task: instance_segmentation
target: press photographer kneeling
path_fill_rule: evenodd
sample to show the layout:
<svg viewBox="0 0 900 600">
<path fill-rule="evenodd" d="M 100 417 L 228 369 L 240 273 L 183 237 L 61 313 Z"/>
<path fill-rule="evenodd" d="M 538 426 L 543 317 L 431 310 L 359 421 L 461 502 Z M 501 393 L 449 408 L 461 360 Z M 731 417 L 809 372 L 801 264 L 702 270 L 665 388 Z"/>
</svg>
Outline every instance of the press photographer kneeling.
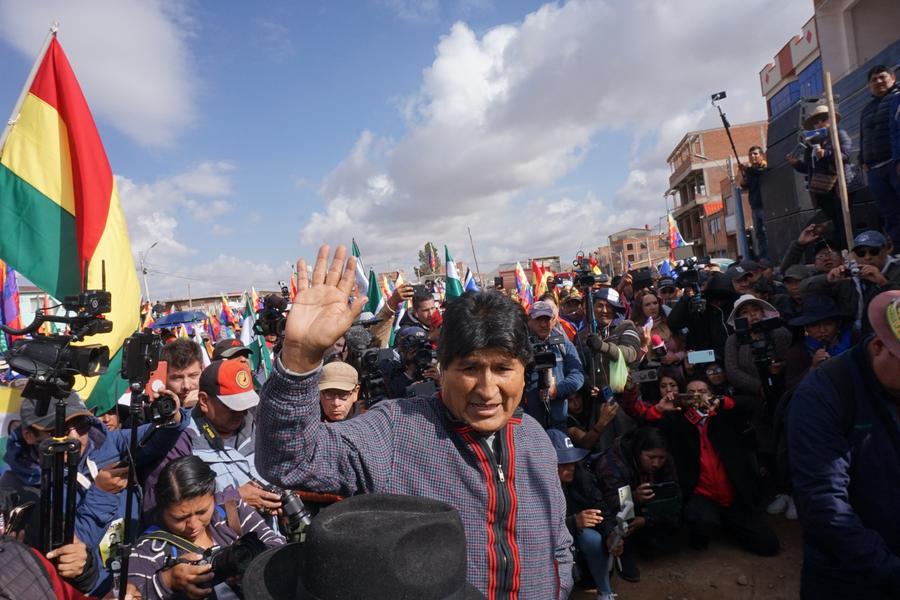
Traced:
<svg viewBox="0 0 900 600">
<path fill-rule="evenodd" d="M 157 502 L 156 524 L 148 529 L 139 541 L 130 559 L 129 582 L 136 586 L 146 600 L 178 597 L 215 599 L 240 597 L 239 582 L 251 560 L 267 549 L 284 544 L 284 538 L 268 527 L 254 509 L 242 501 L 228 501 L 220 505 L 216 499 L 216 476 L 211 467 L 196 456 L 186 456 L 168 462 L 155 486 L 155 495 Z"/>
</svg>

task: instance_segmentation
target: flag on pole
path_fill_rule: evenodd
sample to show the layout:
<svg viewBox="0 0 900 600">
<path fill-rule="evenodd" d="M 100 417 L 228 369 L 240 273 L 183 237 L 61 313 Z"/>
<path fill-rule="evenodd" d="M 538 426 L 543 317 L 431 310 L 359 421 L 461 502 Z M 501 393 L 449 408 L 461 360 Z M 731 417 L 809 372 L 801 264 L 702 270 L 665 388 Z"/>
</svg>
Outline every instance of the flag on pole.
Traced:
<svg viewBox="0 0 900 600">
<path fill-rule="evenodd" d="M 356 258 L 356 283 L 358 292 L 360 296 L 367 296 L 368 294 L 369 280 L 366 274 L 358 246 L 354 237 L 352 240 L 352 256 Z"/>
<path fill-rule="evenodd" d="M 446 278 L 445 294 L 447 301 L 463 295 L 463 286 L 458 273 L 455 262 L 453 260 L 446 245 L 445 246 L 445 256 Z"/>
<path fill-rule="evenodd" d="M 113 325 L 112 332 L 90 336 L 83 343 L 108 346 L 111 358 L 107 372 L 102 376 L 76 380 L 75 388 L 91 407 L 110 408 L 128 385 L 120 377 L 122 344 L 140 325 L 140 291 L 125 220 L 111 168 L 88 106 L 74 73 L 53 31 L 45 50 L 38 59 L 33 79 L 26 84 L 20 103 L 16 106 L 7 138 L 0 137 L 0 218 L 4 232 L 0 239 L 0 257 L 43 290 L 57 298 L 78 294 L 86 278 L 88 289 L 101 289 L 104 267 L 107 289 L 112 295 L 112 311 L 105 316 Z"/>
<path fill-rule="evenodd" d="M 533 296 L 530 284 L 529 284 L 524 270 L 518 261 L 515 270 L 517 295 L 518 295 L 520 303 L 527 312 L 533 303 Z"/>
<path fill-rule="evenodd" d="M 436 272 L 436 258 L 433 245 L 429 245 L 429 268 L 432 273 Z"/>
<path fill-rule="evenodd" d="M 480 290 L 479 286 L 478 286 L 470 269 L 467 267 L 465 278 L 464 277 L 463 287 L 466 292 L 479 292 Z"/>
<path fill-rule="evenodd" d="M 222 297 L 222 301 L 221 320 L 222 324 L 228 326 L 233 327 L 237 322 L 234 314 L 230 307 L 227 299 L 223 293 Z"/>
<path fill-rule="evenodd" d="M 258 298 L 254 299 L 257 295 L 254 288 L 251 294 L 246 296 L 242 323 L 240 340 L 243 345 L 251 349 L 251 367 L 256 372 L 262 371 L 265 380 L 272 371 L 271 353 L 263 337 L 257 334 L 254 326 L 257 319 L 257 306 Z"/>
<path fill-rule="evenodd" d="M 363 311 L 371 312 L 373 315 L 377 315 L 385 301 L 380 289 L 374 270 L 370 270 L 370 273 L 368 281 L 368 301 Z"/>
<path fill-rule="evenodd" d="M 675 249 L 686 245 L 678 229 L 673 216 L 670 212 L 667 216 L 668 222 L 670 253 L 670 258 L 674 261 L 675 253 Z"/>
<path fill-rule="evenodd" d="M 20 302 L 15 271 L 8 266 L 5 262 L 0 261 L 0 324 L 16 329 L 22 329 L 22 324 L 20 312 Z M 5 348 L 9 348 L 14 340 L 20 336 L 14 336 L 5 334 L 0 336 L 0 343 L 4 344 Z"/>
<path fill-rule="evenodd" d="M 298 277 L 297 273 L 292 270 L 289 295 L 290 301 L 292 304 L 296 297 L 298 290 Z"/>
<path fill-rule="evenodd" d="M 201 359 L 202 367 L 204 368 L 210 365 L 211 361 L 206 344 L 205 344 L 201 335 L 201 327 L 194 325 L 192 339 L 200 348 L 201 352 Z"/>
<path fill-rule="evenodd" d="M 405 316 L 407 309 L 407 303 L 411 303 L 411 301 L 401 302 L 394 317 L 393 326 L 391 330 L 388 346 L 394 347 L 395 343 L 396 332 L 400 329 L 400 324 Z M 394 284 L 395 289 L 404 284 L 402 273 L 398 273 L 398 277 Z"/>
</svg>

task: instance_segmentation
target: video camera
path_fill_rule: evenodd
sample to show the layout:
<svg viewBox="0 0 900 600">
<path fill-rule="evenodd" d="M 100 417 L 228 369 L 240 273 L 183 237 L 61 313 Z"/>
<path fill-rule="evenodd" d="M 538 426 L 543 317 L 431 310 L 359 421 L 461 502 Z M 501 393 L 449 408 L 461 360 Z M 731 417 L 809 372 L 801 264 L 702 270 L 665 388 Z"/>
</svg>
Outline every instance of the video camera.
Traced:
<svg viewBox="0 0 900 600">
<path fill-rule="evenodd" d="M 153 373 L 158 368 L 162 344 L 160 336 L 148 330 L 134 334 L 125 340 L 123 347 L 121 375 L 134 390 L 142 390 Z M 164 425 L 172 421 L 178 409 L 177 404 L 171 396 L 162 394 L 153 402 L 135 409 L 138 414 L 142 413 L 144 420 L 158 426 Z M 142 400 L 147 400 L 144 396 L 140 396 Z"/>
<path fill-rule="evenodd" d="M 654 343 L 648 355 L 648 359 L 643 362 L 640 369 L 632 370 L 631 375 L 632 381 L 639 384 L 655 382 L 658 381 L 660 372 L 662 365 L 660 361 L 668 352 L 666 346 L 658 336 L 654 335 Z"/>
<path fill-rule="evenodd" d="M 274 294 L 270 294 L 264 297 L 264 307 L 258 312 L 254 330 L 257 335 L 266 336 L 276 336 L 280 339 L 283 335 L 286 322 L 286 314 L 290 298 L 288 287 L 284 281 L 280 281 L 281 295 Z"/>
<path fill-rule="evenodd" d="M 254 559 L 268 549 L 260 539 L 255 531 L 243 535 L 232 544 L 224 547 L 214 546 L 203 553 L 202 558 L 192 561 L 174 557 L 166 557 L 164 568 L 171 568 L 178 564 L 211 565 L 214 578 L 205 585 L 213 587 L 233 577 L 242 577 Z"/>
<path fill-rule="evenodd" d="M 394 352 L 390 349 L 368 348 L 360 353 L 359 362 L 360 384 L 360 394 L 365 406 L 369 408 L 381 400 L 387 397 L 387 392 L 383 374 L 380 366 L 383 362 L 392 360 Z"/>
<path fill-rule="evenodd" d="M 0 325 L 0 329 L 12 335 L 32 335 L 31 339 L 16 340 L 5 356 L 10 369 L 30 378 L 22 395 L 38 400 L 37 415 L 46 414 L 51 396 L 67 396 L 72 389 L 77 375 L 88 377 L 97 376 L 106 372 L 109 362 L 109 347 L 95 344 L 75 346 L 71 344 L 92 335 L 112 332 L 112 322 L 102 316 L 111 310 L 111 293 L 104 290 L 89 290 L 77 295 L 65 297 L 62 303 L 67 312 L 74 312 L 75 316 L 56 316 L 38 312 L 30 325 L 23 329 L 17 330 Z M 48 335 L 36 333 L 43 324 L 49 322 L 65 324 L 69 326 L 69 334 Z"/>
<path fill-rule="evenodd" d="M 604 274 L 599 275 L 595 274 L 589 258 L 584 256 L 583 252 L 579 252 L 573 262 L 573 279 L 576 287 L 592 287 L 597 284 L 608 284 L 610 280 L 608 275 Z"/>
<path fill-rule="evenodd" d="M 758 366 L 768 367 L 775 361 L 775 347 L 772 332 L 782 326 L 781 318 L 773 317 L 761 320 L 751 325 L 746 317 L 737 317 L 735 321 L 734 328 L 738 343 L 742 345 L 750 345 L 754 363 Z M 754 338 L 754 334 L 761 334 L 761 337 Z"/>
</svg>

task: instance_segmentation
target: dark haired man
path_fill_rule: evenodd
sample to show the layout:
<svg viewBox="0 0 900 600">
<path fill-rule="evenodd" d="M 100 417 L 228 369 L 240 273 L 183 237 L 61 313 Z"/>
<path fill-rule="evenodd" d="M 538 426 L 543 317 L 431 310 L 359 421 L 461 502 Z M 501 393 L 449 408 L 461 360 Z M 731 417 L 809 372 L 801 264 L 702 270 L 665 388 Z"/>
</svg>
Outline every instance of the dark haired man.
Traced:
<svg viewBox="0 0 900 600">
<path fill-rule="evenodd" d="M 900 238 L 900 176 L 895 158 L 893 157 L 891 138 L 891 120 L 898 117 L 891 113 L 900 96 L 900 87 L 892 70 L 884 65 L 876 65 L 868 71 L 868 85 L 872 98 L 860 113 L 859 152 L 859 163 L 867 174 L 868 186 L 884 219 L 887 232 L 895 244 Z"/>
<path fill-rule="evenodd" d="M 571 538 L 565 524 L 565 501 L 555 472 L 556 454 L 540 426 L 519 407 L 525 385 L 525 369 L 532 359 L 524 313 L 514 301 L 492 292 L 467 294 L 447 304 L 438 352 L 441 369 L 441 393 L 414 401 L 384 400 L 361 416 L 340 423 L 321 422 L 318 388 L 323 354 L 361 312 L 365 297 L 347 304 L 354 283 L 355 259 L 344 264 L 346 250 L 339 246 L 329 267 L 329 247 L 319 250 L 309 289 L 305 260 L 299 263 L 301 293 L 288 318 L 284 346 L 262 395 L 258 415 L 260 426 L 268 435 L 258 437 L 257 465 L 263 475 L 281 486 L 350 495 L 375 491 L 424 496 L 445 502 L 458 509 L 466 532 L 468 581 L 491 599 L 512 597 L 546 600 L 567 598 L 572 582 Z"/>
<path fill-rule="evenodd" d="M 184 407 L 190 409 L 197 403 L 199 388 L 199 381 L 202 370 L 202 356 L 200 347 L 197 343 L 187 339 L 177 339 L 164 346 L 159 360 L 167 362 L 166 383 L 166 389 L 174 393 L 179 399 Z"/>
<path fill-rule="evenodd" d="M 754 145 L 748 149 L 749 165 L 739 164 L 739 168 L 742 176 L 741 186 L 748 191 L 748 201 L 752 212 L 753 228 L 756 241 L 756 258 L 767 258 L 768 254 L 765 224 L 765 215 L 760 185 L 760 181 L 763 175 L 768 169 L 767 163 L 764 156 L 763 149 L 759 146 Z"/>
<path fill-rule="evenodd" d="M 405 313 L 400 323 L 401 327 L 415 326 L 424 329 L 427 333 L 432 325 L 433 314 L 438 310 L 434 297 L 430 291 L 416 288 L 412 296 L 412 310 Z"/>
</svg>

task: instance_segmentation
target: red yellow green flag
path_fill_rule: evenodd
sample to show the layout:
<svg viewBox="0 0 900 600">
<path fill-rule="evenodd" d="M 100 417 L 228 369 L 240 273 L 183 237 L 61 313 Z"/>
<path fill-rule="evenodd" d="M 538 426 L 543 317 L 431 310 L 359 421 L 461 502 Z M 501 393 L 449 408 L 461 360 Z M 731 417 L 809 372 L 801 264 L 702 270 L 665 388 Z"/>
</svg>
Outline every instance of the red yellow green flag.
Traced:
<svg viewBox="0 0 900 600">
<path fill-rule="evenodd" d="M 0 221 L 4 229 L 0 241 L 0 257 L 56 299 L 79 293 L 86 275 L 88 289 L 100 289 L 102 285 L 102 265 L 105 264 L 107 289 L 112 293 L 112 310 L 106 317 L 113 322 L 113 332 L 86 338 L 85 343 L 107 345 L 112 356 L 107 374 L 78 381 L 75 388 L 91 406 L 111 407 L 127 385 L 119 376 L 123 341 L 140 325 L 140 291 L 132 256 L 126 223 L 109 163 L 89 108 L 69 63 L 54 33 L 27 88 L 0 153 Z"/>
</svg>

